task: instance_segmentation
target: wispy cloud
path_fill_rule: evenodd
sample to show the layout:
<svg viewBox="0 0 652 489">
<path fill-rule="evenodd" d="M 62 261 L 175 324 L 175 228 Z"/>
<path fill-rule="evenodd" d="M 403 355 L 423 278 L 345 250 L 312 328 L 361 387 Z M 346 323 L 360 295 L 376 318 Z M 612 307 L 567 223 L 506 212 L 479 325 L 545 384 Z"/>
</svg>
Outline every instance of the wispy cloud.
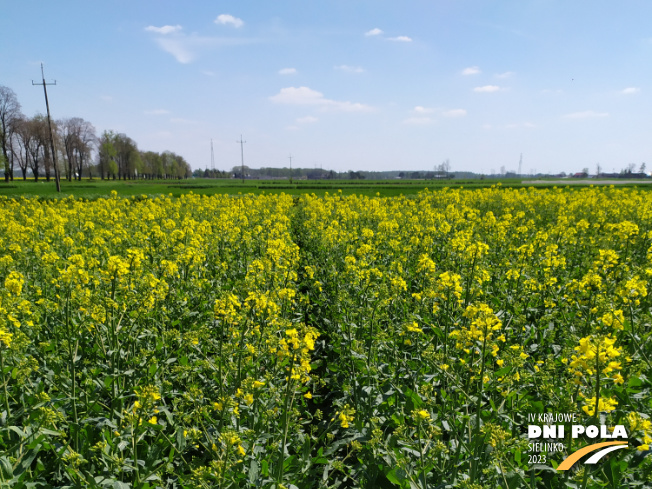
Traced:
<svg viewBox="0 0 652 489">
<path fill-rule="evenodd" d="M 525 122 L 523 123 L 515 123 L 507 124 L 505 127 L 508 129 L 526 128 L 527 129 L 535 128 L 537 126 L 534 124 L 529 122 Z"/>
<path fill-rule="evenodd" d="M 170 54 L 180 63 L 187 64 L 197 59 L 202 52 L 223 47 L 249 44 L 257 42 L 257 39 L 239 38 L 225 38 L 205 36 L 194 34 L 187 35 L 181 32 L 177 32 L 172 35 L 159 35 L 153 39 L 158 44 L 161 49 Z"/>
<path fill-rule="evenodd" d="M 304 116 L 306 117 L 301 117 L 296 119 L 297 124 L 309 124 L 314 123 L 318 121 L 318 118 L 317 118 L 313 116 Z"/>
<path fill-rule="evenodd" d="M 386 39 L 390 41 L 401 42 L 412 42 L 412 38 L 411 38 L 407 36 L 399 36 L 395 37 L 391 37 Z"/>
<path fill-rule="evenodd" d="M 506 71 L 506 72 L 494 75 L 497 77 L 495 78 L 504 79 L 509 78 L 516 74 L 515 73 L 515 72 L 510 71 Z"/>
<path fill-rule="evenodd" d="M 358 66 L 340 65 L 339 66 L 335 66 L 334 69 L 346 72 L 353 73 L 362 73 L 365 71 L 362 67 Z"/>
<path fill-rule="evenodd" d="M 479 67 L 477 66 L 471 66 L 473 67 L 468 67 L 463 70 L 462 71 L 462 75 L 468 76 L 469 75 L 473 75 L 481 73 L 481 71 Z"/>
<path fill-rule="evenodd" d="M 442 112 L 442 115 L 446 117 L 456 118 L 457 117 L 463 117 L 467 115 L 467 111 L 464 109 L 449 109 L 451 110 L 446 110 Z"/>
<path fill-rule="evenodd" d="M 198 124 L 198 121 L 181 118 L 172 118 L 171 117 L 170 122 L 174 123 L 183 124 L 187 125 Z"/>
<path fill-rule="evenodd" d="M 179 32 L 183 29 L 181 25 L 177 25 L 173 26 L 171 25 L 167 25 L 160 27 L 156 27 L 151 25 L 147 27 L 146 26 L 145 31 L 150 32 L 157 33 L 155 34 L 165 35 Z"/>
<path fill-rule="evenodd" d="M 628 95 L 635 94 L 640 92 L 640 88 L 636 87 L 628 87 L 621 91 L 622 94 Z"/>
<path fill-rule="evenodd" d="M 153 110 L 149 110 L 145 111 L 145 114 L 150 115 L 165 115 L 170 113 L 168 110 L 164 109 L 155 109 Z"/>
<path fill-rule="evenodd" d="M 591 110 L 576 112 L 567 114 L 561 117 L 568 119 L 579 119 L 598 118 L 602 118 L 610 116 L 605 112 L 599 112 Z"/>
<path fill-rule="evenodd" d="M 326 110 L 332 110 L 346 112 L 369 112 L 374 110 L 374 107 L 359 103 L 354 103 L 347 101 L 338 101 L 325 98 L 322 93 L 303 86 L 301 87 L 289 87 L 281 89 L 279 93 L 268 98 L 274 103 L 292 105 L 316 106 Z"/>
<path fill-rule="evenodd" d="M 377 36 L 383 34 L 383 32 L 382 30 L 378 28 L 375 28 L 365 32 L 365 36 L 369 36 L 367 37 L 373 36 Z"/>
<path fill-rule="evenodd" d="M 499 91 L 502 89 L 498 86 L 494 85 L 484 85 L 486 86 L 476 87 L 472 90 L 475 92 L 482 93 L 490 93 Z"/>
<path fill-rule="evenodd" d="M 278 74 L 283 75 L 293 75 L 297 73 L 297 70 L 294 68 L 283 68 L 278 71 Z"/>
<path fill-rule="evenodd" d="M 420 116 L 422 117 L 411 117 L 406 119 L 402 121 L 402 124 L 407 125 L 426 125 L 432 123 L 433 121 L 430 117 L 424 116 Z"/>
<path fill-rule="evenodd" d="M 233 25 L 236 29 L 241 27 L 245 24 L 241 19 L 233 16 L 229 14 L 221 14 L 216 18 L 214 22 L 221 25 Z"/>
<path fill-rule="evenodd" d="M 433 113 L 434 111 L 434 109 L 421 106 L 415 106 L 411 111 L 417 114 L 426 114 Z"/>
</svg>

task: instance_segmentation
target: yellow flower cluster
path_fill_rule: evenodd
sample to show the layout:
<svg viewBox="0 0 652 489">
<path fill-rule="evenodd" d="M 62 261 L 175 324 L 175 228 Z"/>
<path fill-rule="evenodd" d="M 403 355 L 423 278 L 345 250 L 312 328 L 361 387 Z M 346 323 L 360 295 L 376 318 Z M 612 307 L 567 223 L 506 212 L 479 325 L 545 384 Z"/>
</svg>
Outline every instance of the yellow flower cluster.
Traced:
<svg viewBox="0 0 652 489">
<path fill-rule="evenodd" d="M 578 355 L 572 355 L 569 365 L 574 376 L 581 377 L 587 375 L 593 377 L 598 369 L 601 374 L 607 375 L 611 374 L 612 379 L 617 383 L 622 383 L 623 380 L 619 373 L 622 367 L 620 362 L 614 359 L 622 356 L 622 348 L 614 346 L 616 338 L 609 336 L 590 336 L 579 339 L 579 345 L 574 348 Z"/>
</svg>

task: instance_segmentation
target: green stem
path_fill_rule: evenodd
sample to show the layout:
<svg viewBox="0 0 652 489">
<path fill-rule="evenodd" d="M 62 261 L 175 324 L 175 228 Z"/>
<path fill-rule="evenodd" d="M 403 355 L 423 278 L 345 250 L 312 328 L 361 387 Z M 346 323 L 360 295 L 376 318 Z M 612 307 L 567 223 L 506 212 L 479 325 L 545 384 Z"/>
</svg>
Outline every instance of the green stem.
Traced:
<svg viewBox="0 0 652 489">
<path fill-rule="evenodd" d="M 420 457 L 419 462 L 422 481 L 422 485 L 423 489 L 427 489 L 427 484 L 426 475 L 424 467 L 424 449 L 422 440 L 421 421 L 419 421 L 418 426 L 418 437 L 420 452 Z"/>
<path fill-rule="evenodd" d="M 10 416 L 9 399 L 7 387 L 7 381 L 5 375 L 5 370 L 3 350 L 4 348 L 0 345 L 0 367 L 2 370 L 2 377 L 4 394 L 5 408 L 7 415 L 7 419 Z"/>
<path fill-rule="evenodd" d="M 290 389 L 293 383 L 292 380 L 292 372 L 295 360 L 295 356 L 293 352 L 292 362 L 290 362 L 285 395 L 285 401 L 283 421 L 284 426 L 283 429 L 283 436 L 282 443 L 280 447 L 280 455 L 277 479 L 278 484 L 281 483 L 284 471 L 284 465 L 285 447 L 289 425 L 288 419 L 290 410 L 294 399 L 294 394 L 290 395 Z"/>
<path fill-rule="evenodd" d="M 483 382 L 485 367 L 485 361 L 484 361 L 486 349 L 487 337 L 487 327 L 485 322 L 485 325 L 483 339 L 482 353 L 480 358 L 481 364 L 480 378 L 479 381 L 480 384 L 478 392 L 476 408 L 476 422 L 473 436 L 474 452 L 474 458 L 472 462 L 471 475 L 471 483 L 474 483 L 477 469 L 479 446 L 478 436 L 480 432 L 481 410 L 484 381 Z"/>
</svg>

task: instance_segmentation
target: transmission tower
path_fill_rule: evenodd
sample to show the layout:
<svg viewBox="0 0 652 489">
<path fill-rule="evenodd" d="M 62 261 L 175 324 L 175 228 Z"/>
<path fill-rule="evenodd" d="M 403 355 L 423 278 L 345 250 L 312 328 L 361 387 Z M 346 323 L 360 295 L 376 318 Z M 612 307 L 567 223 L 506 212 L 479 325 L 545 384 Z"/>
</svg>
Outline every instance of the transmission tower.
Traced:
<svg viewBox="0 0 652 489">
<path fill-rule="evenodd" d="M 215 172 L 214 151 L 213 146 L 213 141 L 211 138 L 211 176 L 213 179 Z"/>
<path fill-rule="evenodd" d="M 244 182 L 245 177 L 244 174 L 244 165 L 243 148 L 243 144 L 247 142 L 242 140 L 242 134 L 240 140 L 241 141 L 235 141 L 241 145 L 241 174 L 243 184 Z"/>
</svg>

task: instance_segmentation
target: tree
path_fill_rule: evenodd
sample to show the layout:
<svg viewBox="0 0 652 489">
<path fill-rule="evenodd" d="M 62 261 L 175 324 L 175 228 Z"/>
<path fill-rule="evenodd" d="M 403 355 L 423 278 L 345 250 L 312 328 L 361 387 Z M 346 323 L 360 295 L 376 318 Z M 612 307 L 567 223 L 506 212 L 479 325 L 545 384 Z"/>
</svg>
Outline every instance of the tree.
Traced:
<svg viewBox="0 0 652 489">
<path fill-rule="evenodd" d="M 121 133 L 115 136 L 114 146 L 116 151 L 117 175 L 119 180 L 120 179 L 134 178 L 136 167 L 136 158 L 138 155 L 137 145 L 133 140 L 124 134 Z"/>
<path fill-rule="evenodd" d="M 15 150 L 19 166 L 22 172 L 23 180 L 26 180 L 27 169 L 28 169 L 30 165 L 29 161 L 30 155 L 29 148 L 31 143 L 32 135 L 30 125 L 30 121 L 23 117 L 16 121 L 13 140 L 15 145 Z"/>
<path fill-rule="evenodd" d="M 17 122 L 22 116 L 20 111 L 21 107 L 17 99 L 15 92 L 6 86 L 0 86 L 0 141 L 2 148 L 2 155 L 4 159 L 5 181 L 13 180 L 13 171 L 10 170 L 10 141 L 15 130 L 15 126 Z M 11 159 L 13 162 L 13 153 Z"/>
<path fill-rule="evenodd" d="M 90 122 L 80 119 L 79 127 L 79 131 L 77 135 L 75 148 L 77 153 L 77 177 L 81 182 L 83 170 L 87 167 L 89 174 L 89 178 L 91 177 L 90 172 L 90 163 L 93 150 L 98 141 L 95 128 Z"/>
<path fill-rule="evenodd" d="M 77 141 L 79 137 L 80 129 L 83 119 L 76 117 L 60 120 L 58 123 L 61 129 L 61 141 L 63 145 L 65 158 L 65 174 L 68 181 L 73 179 L 76 166 L 75 155 L 76 157 L 75 150 L 77 145 Z"/>
<path fill-rule="evenodd" d="M 26 129 L 29 133 L 29 142 L 27 148 L 29 154 L 28 163 L 36 181 L 38 181 L 41 165 L 42 164 L 45 166 L 46 155 L 44 146 L 47 147 L 48 139 L 47 130 L 48 132 L 47 121 L 44 116 L 39 114 L 26 121 Z"/>
<path fill-rule="evenodd" d="M 644 162 L 642 162 L 640 166 L 639 171 L 641 173 L 645 173 L 646 167 L 646 163 Z"/>
<path fill-rule="evenodd" d="M 99 139 L 98 158 L 98 169 L 100 174 L 100 178 L 104 179 L 106 174 L 107 178 L 109 177 L 110 163 L 114 162 L 117 154 L 114 143 L 116 135 L 113 131 L 104 131 Z M 116 171 L 117 173 L 117 166 Z"/>
</svg>

